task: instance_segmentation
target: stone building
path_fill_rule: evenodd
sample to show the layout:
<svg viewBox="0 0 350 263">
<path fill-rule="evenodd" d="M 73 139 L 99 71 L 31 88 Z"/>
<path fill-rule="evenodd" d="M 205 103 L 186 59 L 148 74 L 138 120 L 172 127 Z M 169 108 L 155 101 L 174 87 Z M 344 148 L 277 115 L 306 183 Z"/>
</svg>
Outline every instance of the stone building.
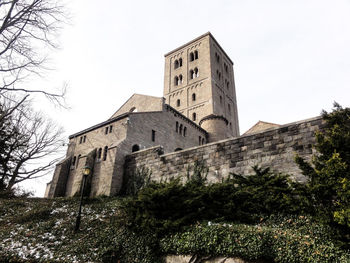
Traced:
<svg viewBox="0 0 350 263">
<path fill-rule="evenodd" d="M 48 183 L 45 196 L 49 197 L 64 196 L 72 196 L 80 191 L 82 180 L 82 168 L 87 165 L 93 168 L 93 173 L 90 179 L 90 196 L 118 194 L 122 185 L 124 170 L 125 157 L 133 152 L 160 145 L 158 149 L 159 154 L 177 151 L 232 137 L 239 137 L 239 129 L 233 66 L 232 61 L 211 34 L 209 32 L 166 54 L 165 60 L 164 92 L 163 97 L 157 97 L 135 94 L 128 100 L 107 120 L 69 136 L 69 143 L 66 158 L 56 165 L 52 181 Z"/>
</svg>

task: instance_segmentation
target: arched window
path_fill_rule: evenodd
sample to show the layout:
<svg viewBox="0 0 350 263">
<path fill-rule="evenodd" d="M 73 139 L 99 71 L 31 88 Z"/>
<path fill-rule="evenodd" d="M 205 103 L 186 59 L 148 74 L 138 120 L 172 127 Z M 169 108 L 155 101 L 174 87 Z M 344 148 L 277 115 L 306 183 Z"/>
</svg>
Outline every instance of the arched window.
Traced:
<svg viewBox="0 0 350 263">
<path fill-rule="evenodd" d="M 183 136 L 186 137 L 187 133 L 187 127 L 184 127 L 183 132 Z"/>
<path fill-rule="evenodd" d="M 102 155 L 102 148 L 99 148 L 97 154 L 97 159 L 100 160 Z"/>
<path fill-rule="evenodd" d="M 227 88 L 228 90 L 229 88 L 229 82 L 228 80 L 226 84 Z"/>
<path fill-rule="evenodd" d="M 181 103 L 180 104 L 180 99 L 178 99 L 176 104 L 177 106 L 178 107 L 179 107 Z"/>
<path fill-rule="evenodd" d="M 174 67 L 176 70 L 179 66 L 179 61 L 177 60 L 176 59 L 174 63 Z"/>
<path fill-rule="evenodd" d="M 104 149 L 103 157 L 103 161 L 105 161 L 107 158 L 108 146 L 105 146 Z"/>
<path fill-rule="evenodd" d="M 176 130 L 177 134 L 179 130 L 179 124 L 177 120 L 176 122 Z"/>
<path fill-rule="evenodd" d="M 190 54 L 190 61 L 194 61 L 194 53 L 192 51 Z"/>
<path fill-rule="evenodd" d="M 180 58 L 179 61 L 179 67 L 182 67 L 182 58 Z"/>
<path fill-rule="evenodd" d="M 139 145 L 136 144 L 132 146 L 132 152 L 135 152 L 140 150 L 140 149 Z"/>
<path fill-rule="evenodd" d="M 198 51 L 196 51 L 198 50 L 194 51 L 194 58 L 195 60 L 198 59 Z"/>
<path fill-rule="evenodd" d="M 195 68 L 194 71 L 194 76 L 195 78 L 199 77 L 199 72 L 198 68 Z"/>
<path fill-rule="evenodd" d="M 76 162 L 76 156 L 74 156 L 72 162 L 71 166 L 74 167 Z"/>
<path fill-rule="evenodd" d="M 194 71 L 192 70 L 190 70 L 190 79 L 193 79 L 194 77 Z"/>
<path fill-rule="evenodd" d="M 183 125 L 181 124 L 180 124 L 179 128 L 179 132 L 182 136 Z"/>
<path fill-rule="evenodd" d="M 177 86 L 178 86 L 179 82 L 179 80 L 178 76 L 175 76 L 174 81 L 174 85 Z"/>
<path fill-rule="evenodd" d="M 192 95 L 192 101 L 196 101 L 196 94 L 194 92 Z"/>
<path fill-rule="evenodd" d="M 181 84 L 183 83 L 183 77 L 180 73 L 179 78 L 179 79 L 178 83 Z"/>
<path fill-rule="evenodd" d="M 192 113 L 192 120 L 195 121 L 196 121 L 196 113 L 194 113 L 196 112 Z"/>
</svg>

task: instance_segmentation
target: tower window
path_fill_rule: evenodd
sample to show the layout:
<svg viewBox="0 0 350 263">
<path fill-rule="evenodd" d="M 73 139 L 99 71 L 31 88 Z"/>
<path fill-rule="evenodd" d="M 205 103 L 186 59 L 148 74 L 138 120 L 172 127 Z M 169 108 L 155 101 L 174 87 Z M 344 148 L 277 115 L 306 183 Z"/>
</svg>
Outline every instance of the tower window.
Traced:
<svg viewBox="0 0 350 263">
<path fill-rule="evenodd" d="M 195 68 L 194 71 L 194 78 L 195 78 L 199 77 L 199 72 L 198 68 Z"/>
<path fill-rule="evenodd" d="M 74 167 L 76 162 L 76 156 L 74 156 L 72 162 L 71 166 Z"/>
<path fill-rule="evenodd" d="M 178 99 L 176 104 L 178 108 L 179 106 L 180 108 L 181 102 L 180 104 L 180 99 Z"/>
<path fill-rule="evenodd" d="M 182 62 L 183 62 L 181 57 L 179 60 L 179 67 L 182 67 Z"/>
<path fill-rule="evenodd" d="M 226 84 L 227 88 L 228 90 L 229 88 L 229 82 L 228 80 Z"/>
<path fill-rule="evenodd" d="M 183 82 L 183 77 L 180 73 L 179 78 L 178 84 L 182 84 Z"/>
<path fill-rule="evenodd" d="M 177 134 L 179 130 L 179 124 L 177 120 L 176 122 L 176 130 Z"/>
<path fill-rule="evenodd" d="M 140 149 L 139 145 L 136 144 L 132 146 L 132 152 L 135 152 L 140 150 Z"/>
<path fill-rule="evenodd" d="M 105 146 L 104 149 L 103 157 L 103 161 L 105 161 L 107 158 L 108 146 Z"/>
<path fill-rule="evenodd" d="M 105 134 L 109 134 L 108 133 L 109 128 L 107 127 L 105 127 Z"/>
<path fill-rule="evenodd" d="M 230 121 L 229 125 L 231 131 L 232 129 L 232 123 Z"/>
<path fill-rule="evenodd" d="M 192 101 L 196 101 L 196 94 L 194 92 L 192 95 Z"/>
<path fill-rule="evenodd" d="M 195 60 L 198 59 L 198 51 L 196 51 L 198 50 L 194 51 L 194 58 Z"/>
<path fill-rule="evenodd" d="M 184 126 L 183 135 L 185 138 L 187 133 L 187 128 L 185 127 Z"/>
<path fill-rule="evenodd" d="M 174 65 L 174 69 L 177 69 L 179 66 L 179 61 L 177 60 L 175 60 Z"/>
<path fill-rule="evenodd" d="M 194 53 L 192 51 L 190 54 L 190 61 L 194 61 Z"/>
<path fill-rule="evenodd" d="M 79 143 L 81 144 L 83 141 L 83 137 L 80 137 L 80 139 Z"/>
<path fill-rule="evenodd" d="M 179 128 L 179 132 L 182 136 L 183 125 L 181 124 L 180 124 Z"/>
<path fill-rule="evenodd" d="M 228 66 L 225 62 L 224 64 L 224 68 L 226 73 L 228 73 Z"/>
<path fill-rule="evenodd" d="M 195 121 L 196 121 L 196 117 L 197 118 L 195 111 L 193 114 L 192 112 L 192 120 Z"/>
<path fill-rule="evenodd" d="M 113 129 L 113 126 L 111 126 L 113 125 L 109 126 L 109 133 L 111 133 Z"/>
<path fill-rule="evenodd" d="M 87 142 L 86 141 L 86 135 L 84 135 L 83 138 L 83 143 Z"/>
<path fill-rule="evenodd" d="M 178 86 L 179 82 L 179 80 L 178 76 L 175 76 L 174 81 L 174 85 L 177 86 Z"/>
<path fill-rule="evenodd" d="M 192 70 L 190 70 L 190 79 L 193 79 L 194 77 L 194 71 Z"/>
<path fill-rule="evenodd" d="M 156 132 L 155 130 L 152 130 L 152 137 L 151 138 L 153 142 L 155 142 L 155 138 Z"/>
<path fill-rule="evenodd" d="M 220 60 L 220 57 L 218 53 L 215 53 L 216 60 L 219 64 Z"/>
<path fill-rule="evenodd" d="M 81 154 L 79 154 L 77 158 L 76 165 L 76 167 L 78 167 L 80 158 L 81 158 Z"/>
</svg>

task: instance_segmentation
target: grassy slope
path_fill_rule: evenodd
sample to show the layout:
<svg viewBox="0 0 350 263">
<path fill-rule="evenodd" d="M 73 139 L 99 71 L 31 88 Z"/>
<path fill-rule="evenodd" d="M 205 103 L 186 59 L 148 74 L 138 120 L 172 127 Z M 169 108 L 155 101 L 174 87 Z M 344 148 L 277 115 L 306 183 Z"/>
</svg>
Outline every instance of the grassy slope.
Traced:
<svg viewBox="0 0 350 263">
<path fill-rule="evenodd" d="M 193 227 L 189 227 L 185 231 L 163 238 L 159 243 L 152 234 L 139 233 L 135 234 L 128 230 L 119 223 L 122 217 L 120 211 L 120 198 L 105 198 L 95 199 L 86 204 L 83 210 L 81 229 L 80 233 L 74 234 L 73 231 L 78 203 L 78 199 L 28 199 L 0 200 L 0 262 L 40 262 L 111 262 L 104 259 L 122 259 L 122 262 L 159 262 L 161 257 L 153 252 L 157 250 L 164 254 L 171 253 L 189 254 L 194 253 L 207 253 L 215 255 L 236 255 L 246 257 L 257 257 L 265 253 L 275 253 L 274 258 L 280 262 L 292 262 L 287 255 L 291 253 L 299 253 L 309 255 L 310 261 L 300 258 L 294 262 L 350 262 L 350 254 L 335 249 L 330 237 L 326 233 L 322 227 L 312 225 L 307 219 L 274 220 L 256 225 L 240 225 L 203 223 Z M 319 258 L 319 261 L 312 261 L 313 258 Z M 266 252 L 266 247 L 272 250 Z"/>
</svg>

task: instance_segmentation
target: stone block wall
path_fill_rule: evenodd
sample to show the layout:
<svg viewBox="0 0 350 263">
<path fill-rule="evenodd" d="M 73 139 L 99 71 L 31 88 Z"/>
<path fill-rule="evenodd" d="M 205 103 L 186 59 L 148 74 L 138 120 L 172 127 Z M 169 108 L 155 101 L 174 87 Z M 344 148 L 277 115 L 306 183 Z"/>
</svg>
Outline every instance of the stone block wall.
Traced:
<svg viewBox="0 0 350 263">
<path fill-rule="evenodd" d="M 125 176 L 127 177 L 136 171 L 136 169 L 144 166 L 152 170 L 152 180 L 162 180 L 186 175 L 188 167 L 192 167 L 196 160 L 201 161 L 209 168 L 208 180 L 212 182 L 216 182 L 220 181 L 231 173 L 248 174 L 252 174 L 252 166 L 257 165 L 261 167 L 270 167 L 272 171 L 290 174 L 296 180 L 301 181 L 305 180 L 294 161 L 295 153 L 309 160 L 314 152 L 313 145 L 315 142 L 315 132 L 325 126 L 321 117 L 317 117 L 310 119 L 288 124 L 262 132 L 247 135 L 191 148 L 178 152 L 159 155 L 161 145 L 128 155 L 125 160 Z"/>
</svg>

